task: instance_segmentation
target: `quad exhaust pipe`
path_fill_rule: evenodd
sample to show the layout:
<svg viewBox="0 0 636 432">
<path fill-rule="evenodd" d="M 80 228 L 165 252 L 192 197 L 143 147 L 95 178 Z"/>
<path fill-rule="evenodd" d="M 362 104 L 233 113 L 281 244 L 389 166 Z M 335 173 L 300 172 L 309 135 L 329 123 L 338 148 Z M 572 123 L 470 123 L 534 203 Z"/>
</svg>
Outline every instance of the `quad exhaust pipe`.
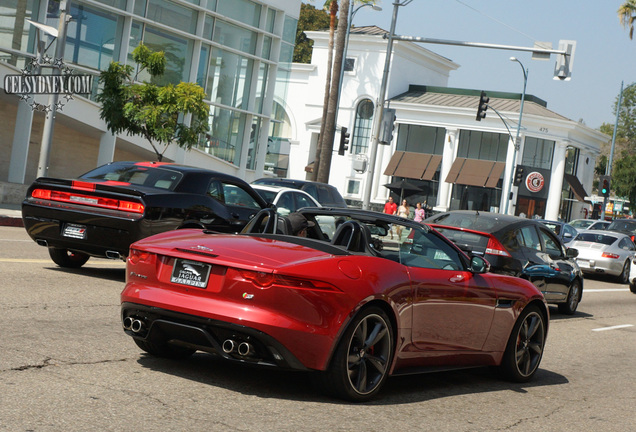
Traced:
<svg viewBox="0 0 636 432">
<path fill-rule="evenodd" d="M 252 355 L 254 352 L 254 348 L 250 343 L 246 342 L 237 343 L 237 342 L 231 339 L 226 339 L 222 345 L 222 349 L 226 354 L 230 354 L 236 352 L 240 356 L 244 357 Z"/>
</svg>

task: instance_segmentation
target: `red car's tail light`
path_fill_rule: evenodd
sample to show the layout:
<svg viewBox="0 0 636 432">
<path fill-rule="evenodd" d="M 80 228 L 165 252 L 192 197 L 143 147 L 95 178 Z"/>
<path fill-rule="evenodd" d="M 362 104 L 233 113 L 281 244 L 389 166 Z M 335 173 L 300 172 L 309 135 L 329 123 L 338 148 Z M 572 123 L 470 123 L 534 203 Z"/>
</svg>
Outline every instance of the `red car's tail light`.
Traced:
<svg viewBox="0 0 636 432">
<path fill-rule="evenodd" d="M 507 257 L 511 256 L 501 243 L 494 237 L 490 237 L 485 251 L 486 254 Z"/>
<path fill-rule="evenodd" d="M 31 194 L 33 198 L 78 204 L 123 211 L 140 214 L 144 212 L 145 207 L 142 203 L 130 201 L 119 200 L 69 192 L 47 190 L 45 189 L 34 189 Z"/>
<path fill-rule="evenodd" d="M 617 254 L 615 254 L 607 252 L 603 252 L 602 255 L 603 258 L 606 258 L 617 259 L 621 257 Z"/>
<path fill-rule="evenodd" d="M 272 286 L 278 286 L 299 289 L 326 291 L 340 291 L 334 286 L 325 282 L 294 277 L 290 276 L 246 270 L 239 270 L 240 275 L 245 279 L 250 281 L 259 288 L 268 288 Z"/>
<path fill-rule="evenodd" d="M 148 260 L 150 258 L 151 254 L 152 253 L 131 248 L 129 252 L 128 259 L 129 263 L 133 264 L 134 265 L 140 262 L 144 262 Z"/>
</svg>

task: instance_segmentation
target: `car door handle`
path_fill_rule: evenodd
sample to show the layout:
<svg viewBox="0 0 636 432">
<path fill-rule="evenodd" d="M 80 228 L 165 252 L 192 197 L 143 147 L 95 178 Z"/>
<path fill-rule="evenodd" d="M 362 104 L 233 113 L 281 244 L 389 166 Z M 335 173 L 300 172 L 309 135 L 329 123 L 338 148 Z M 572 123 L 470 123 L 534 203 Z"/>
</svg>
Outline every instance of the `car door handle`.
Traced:
<svg viewBox="0 0 636 432">
<path fill-rule="evenodd" d="M 463 274 L 458 274 L 449 278 L 449 281 L 453 283 L 455 283 L 463 281 L 465 278 Z"/>
</svg>

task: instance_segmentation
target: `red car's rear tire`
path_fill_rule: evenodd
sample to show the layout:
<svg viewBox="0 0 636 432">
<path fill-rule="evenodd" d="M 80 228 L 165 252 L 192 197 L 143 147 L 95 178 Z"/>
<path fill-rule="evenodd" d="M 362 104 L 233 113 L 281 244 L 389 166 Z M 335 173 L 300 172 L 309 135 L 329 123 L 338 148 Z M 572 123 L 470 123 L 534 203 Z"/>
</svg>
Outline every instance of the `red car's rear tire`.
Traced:
<svg viewBox="0 0 636 432">
<path fill-rule="evenodd" d="M 385 312 L 377 307 L 370 307 L 361 311 L 352 321 L 343 335 L 337 346 L 330 366 L 327 371 L 320 374 L 319 379 L 320 386 L 328 393 L 340 398 L 357 402 L 370 400 L 377 395 L 387 378 L 394 353 L 394 332 L 390 320 Z"/>
</svg>

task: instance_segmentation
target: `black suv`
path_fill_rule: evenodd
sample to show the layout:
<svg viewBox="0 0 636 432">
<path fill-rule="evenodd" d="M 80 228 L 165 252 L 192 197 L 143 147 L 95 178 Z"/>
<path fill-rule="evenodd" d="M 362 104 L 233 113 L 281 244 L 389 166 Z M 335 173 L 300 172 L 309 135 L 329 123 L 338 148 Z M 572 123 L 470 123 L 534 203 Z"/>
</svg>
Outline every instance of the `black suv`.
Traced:
<svg viewBox="0 0 636 432">
<path fill-rule="evenodd" d="M 299 180 L 283 178 L 261 178 L 251 183 L 255 185 L 262 185 L 281 186 L 303 190 L 313 197 L 324 207 L 329 207 L 344 208 L 348 207 L 344 199 L 335 187 L 328 184 L 304 180 Z"/>
</svg>

